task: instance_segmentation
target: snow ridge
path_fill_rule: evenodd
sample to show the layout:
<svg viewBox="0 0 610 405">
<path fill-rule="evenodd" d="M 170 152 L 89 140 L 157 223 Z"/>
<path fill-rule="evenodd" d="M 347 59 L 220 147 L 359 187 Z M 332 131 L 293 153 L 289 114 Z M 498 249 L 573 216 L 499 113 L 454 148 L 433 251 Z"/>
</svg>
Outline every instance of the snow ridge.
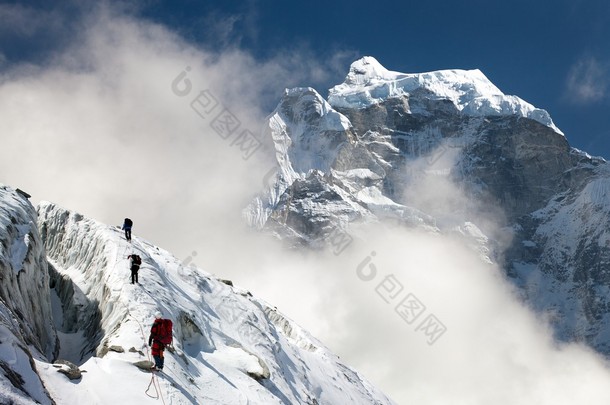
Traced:
<svg viewBox="0 0 610 405">
<path fill-rule="evenodd" d="M 38 365 L 57 404 L 90 403 L 93 396 L 95 403 L 141 403 L 144 398 L 143 390 L 150 378 L 132 364 L 150 359 L 147 340 L 154 313 L 158 311 L 174 321 L 174 353 L 167 353 L 164 376 L 159 378 L 163 395 L 171 398 L 173 404 L 337 404 L 351 397 L 355 403 L 393 404 L 393 402 L 354 371 L 341 364 L 338 358 L 294 322 L 248 292 L 193 266 L 187 266 L 169 253 L 136 236 L 131 243 L 125 241 L 121 231 L 50 203 L 43 203 L 39 208 L 39 222 L 51 262 L 59 277 L 70 279 L 79 294 L 70 295 L 56 288 L 57 295 L 64 298 L 61 304 L 64 309 L 80 306 L 79 330 L 64 330 L 65 335 L 89 337 L 81 341 L 81 350 L 72 351 L 73 360 L 87 372 L 77 386 L 60 377 L 47 364 Z M 140 255 L 143 261 L 139 274 L 139 284 L 130 285 L 127 255 L 133 253 Z M 108 393 L 107 386 L 122 388 Z"/>
<path fill-rule="evenodd" d="M 537 108 L 516 96 L 505 95 L 479 70 L 445 70 L 416 74 L 407 74 L 386 70 L 374 57 L 366 56 L 353 63 L 344 82 L 330 89 L 328 101 L 334 108 L 366 108 L 380 103 L 390 98 L 407 97 L 424 92 L 430 99 L 445 99 L 451 101 L 462 114 L 470 116 L 499 116 L 518 115 L 535 120 L 553 129 L 558 133 L 562 133 L 554 124 L 548 112 Z"/>
</svg>

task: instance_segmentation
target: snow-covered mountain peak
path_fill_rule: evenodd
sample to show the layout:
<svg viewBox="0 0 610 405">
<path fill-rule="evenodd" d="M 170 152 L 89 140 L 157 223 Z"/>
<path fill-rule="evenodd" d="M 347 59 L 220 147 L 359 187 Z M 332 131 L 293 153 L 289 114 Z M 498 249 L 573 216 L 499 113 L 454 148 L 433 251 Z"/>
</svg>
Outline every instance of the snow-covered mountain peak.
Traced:
<svg viewBox="0 0 610 405">
<path fill-rule="evenodd" d="M 351 127 L 349 120 L 330 106 L 317 91 L 311 88 L 295 88 L 286 90 L 279 105 L 269 118 L 268 129 L 276 149 L 276 154 L 283 176 L 291 181 L 305 175 L 312 170 L 328 171 L 335 159 L 341 145 L 350 140 L 348 132 Z"/>
<path fill-rule="evenodd" d="M 280 172 L 275 183 L 248 207 L 245 214 L 250 223 L 298 246 L 326 247 L 338 252 L 369 223 L 386 221 L 435 233 L 456 236 L 479 254 L 483 261 L 498 263 L 523 291 L 529 302 L 542 311 L 559 311 L 555 323 L 558 338 L 565 341 L 585 341 L 606 356 L 610 351 L 610 319 L 607 288 L 589 288 L 609 283 L 610 244 L 609 229 L 610 163 L 572 148 L 546 112 L 515 96 L 505 95 L 479 70 L 445 70 L 416 74 L 406 74 L 387 70 L 371 56 L 353 62 L 344 83 L 331 88 L 328 100 L 331 110 L 316 97 L 310 96 L 311 103 L 298 103 L 286 96 L 267 127 L 276 144 Z M 324 133 L 326 116 L 334 112 L 349 120 L 344 132 Z M 305 169 L 317 169 L 309 175 Z M 311 111 L 297 111 L 304 106 Z"/>
<path fill-rule="evenodd" d="M 345 108 L 358 109 L 370 107 L 391 98 L 400 97 L 421 97 L 438 100 L 443 99 L 451 101 L 458 111 L 469 116 L 497 116 L 518 115 L 535 120 L 561 133 L 545 110 L 539 109 L 516 96 L 505 95 L 479 69 L 467 70 L 444 70 L 415 74 L 408 74 L 390 71 L 381 65 L 374 57 L 366 56 L 353 63 L 344 82 L 330 89 L 328 101 L 334 108 Z"/>
<path fill-rule="evenodd" d="M 393 80 L 397 79 L 401 74 L 397 72 L 393 72 L 388 70 L 383 66 L 374 58 L 369 56 L 365 56 L 351 64 L 350 69 L 344 83 L 353 86 L 366 86 L 376 83 L 374 82 Z"/>
</svg>

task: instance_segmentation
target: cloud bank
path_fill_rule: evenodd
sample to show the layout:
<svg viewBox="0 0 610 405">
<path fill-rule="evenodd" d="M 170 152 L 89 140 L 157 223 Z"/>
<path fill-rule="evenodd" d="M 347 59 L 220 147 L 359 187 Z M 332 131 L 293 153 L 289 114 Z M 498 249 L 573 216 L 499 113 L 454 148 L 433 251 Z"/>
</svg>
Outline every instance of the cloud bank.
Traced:
<svg viewBox="0 0 610 405">
<path fill-rule="evenodd" d="M 434 404 L 552 404 L 603 403 L 610 399 L 610 390 L 604 382 L 610 375 L 607 362 L 582 344 L 557 344 L 544 314 L 535 314 L 522 303 L 518 293 L 505 277 L 501 269 L 484 258 L 488 249 L 450 230 L 466 220 L 485 225 L 487 234 L 501 235 L 500 230 L 490 216 L 493 211 L 470 199 L 450 181 L 443 167 L 451 164 L 451 152 L 431 164 L 423 161 L 415 161 L 406 173 L 418 173 L 405 190 L 404 202 L 431 209 L 447 231 L 441 234 L 380 224 L 361 229 L 355 242 L 340 254 L 286 253 L 272 247 L 264 248 L 271 258 L 266 262 L 250 250 L 246 250 L 247 262 L 260 264 L 260 270 L 253 272 L 234 271 L 234 277 L 264 296 L 311 331 L 401 404 L 417 403 Z"/>
<path fill-rule="evenodd" d="M 544 322 L 521 305 L 497 268 L 480 260 L 479 253 L 446 236 L 380 226 L 371 228 L 343 254 L 287 252 L 280 245 L 245 229 L 240 211 L 261 188 L 274 156 L 264 144 L 252 153 L 239 139 L 245 130 L 257 137 L 271 104 L 278 101 L 284 87 L 314 85 L 327 79 L 349 52 L 340 53 L 329 61 L 317 61 L 309 51 L 294 51 L 261 62 L 243 50 L 233 48 L 221 53 L 203 50 L 160 25 L 102 7 L 87 15 L 77 39 L 49 59 L 45 65 L 19 64 L 6 67 L 0 77 L 0 136 L 3 148 L 0 181 L 33 193 L 35 199 L 50 200 L 110 224 L 120 224 L 125 215 L 135 219 L 134 233 L 184 257 L 196 255 L 192 260 L 205 270 L 234 279 L 235 283 L 260 295 L 307 328 L 400 403 L 454 404 L 577 403 L 607 403 L 610 397 L 606 364 L 585 348 L 577 345 L 556 346 Z M 452 186 L 442 183 L 446 193 L 432 195 L 424 186 L 417 188 L 421 201 L 438 200 L 437 215 L 444 213 L 443 197 L 454 198 Z M 442 334 L 426 328 L 425 319 L 434 319 L 446 329 Z"/>
</svg>

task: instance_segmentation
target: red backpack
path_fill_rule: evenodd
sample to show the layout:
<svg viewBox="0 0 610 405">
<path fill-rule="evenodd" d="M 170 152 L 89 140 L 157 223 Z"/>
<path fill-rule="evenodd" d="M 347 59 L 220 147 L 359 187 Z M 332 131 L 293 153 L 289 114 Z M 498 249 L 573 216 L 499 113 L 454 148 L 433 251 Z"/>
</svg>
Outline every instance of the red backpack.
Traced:
<svg viewBox="0 0 610 405">
<path fill-rule="evenodd" d="M 173 324 L 170 319 L 159 319 L 154 338 L 165 345 L 171 344 L 173 339 L 172 332 Z"/>
</svg>

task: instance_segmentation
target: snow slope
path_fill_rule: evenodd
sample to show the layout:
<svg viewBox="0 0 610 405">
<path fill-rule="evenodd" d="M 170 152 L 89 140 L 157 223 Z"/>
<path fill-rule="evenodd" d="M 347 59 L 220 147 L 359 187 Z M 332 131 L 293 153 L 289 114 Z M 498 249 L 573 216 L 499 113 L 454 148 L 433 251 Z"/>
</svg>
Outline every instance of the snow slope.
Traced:
<svg viewBox="0 0 610 405">
<path fill-rule="evenodd" d="M 275 309 L 248 293 L 197 268 L 185 265 L 167 252 L 135 236 L 131 243 L 125 241 L 121 231 L 48 203 L 39 205 L 39 224 L 51 265 L 55 271 L 55 290 L 64 314 L 61 326 L 63 341 L 80 346 L 80 350 L 71 349 L 72 360 L 85 372 L 77 384 L 70 382 L 47 363 L 37 362 L 43 378 L 57 404 L 149 403 L 156 396 L 171 404 L 338 404 L 347 403 L 370 404 L 390 404 L 394 403 L 355 371 L 345 366 L 319 342 Z M 147 344 L 148 334 L 156 310 L 174 321 L 174 353 L 167 353 L 164 373 L 156 378 L 134 366 L 135 362 L 151 360 Z M 140 284 L 130 284 L 127 255 L 138 253 L 144 259 L 139 274 Z M 60 279 L 72 281 L 61 284 Z"/>
</svg>

